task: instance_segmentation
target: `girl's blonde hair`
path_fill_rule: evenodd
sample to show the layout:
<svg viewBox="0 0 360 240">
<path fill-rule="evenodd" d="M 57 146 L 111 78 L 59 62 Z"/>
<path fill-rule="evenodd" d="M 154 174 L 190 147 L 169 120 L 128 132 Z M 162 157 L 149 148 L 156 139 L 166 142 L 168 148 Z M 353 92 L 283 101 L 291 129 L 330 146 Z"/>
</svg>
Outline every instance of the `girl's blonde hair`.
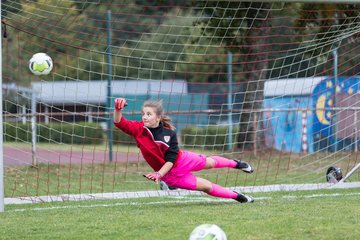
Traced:
<svg viewBox="0 0 360 240">
<path fill-rule="evenodd" d="M 159 101 L 153 100 L 146 100 L 143 104 L 143 108 L 146 107 L 150 107 L 154 109 L 156 115 L 159 116 L 160 116 L 160 121 L 163 123 L 164 127 L 174 130 L 175 130 L 175 127 L 172 122 L 170 117 L 166 115 L 164 115 L 164 112 L 162 104 L 162 100 L 157 100 Z"/>
</svg>

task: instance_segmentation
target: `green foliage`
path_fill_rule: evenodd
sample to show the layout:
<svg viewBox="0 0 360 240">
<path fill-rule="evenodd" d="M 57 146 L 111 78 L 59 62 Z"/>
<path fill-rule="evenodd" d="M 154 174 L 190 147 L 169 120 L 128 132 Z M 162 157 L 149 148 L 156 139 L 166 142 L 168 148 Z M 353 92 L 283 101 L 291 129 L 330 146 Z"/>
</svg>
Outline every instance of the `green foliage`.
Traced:
<svg viewBox="0 0 360 240">
<path fill-rule="evenodd" d="M 1 2 L 2 12 L 2 16 L 6 16 L 8 12 L 15 13 L 19 13 L 22 9 L 21 0 L 2 0 Z"/>
<path fill-rule="evenodd" d="M 100 144 L 104 143 L 106 134 L 98 124 L 94 123 L 81 122 L 76 124 L 62 123 L 37 124 L 37 142 L 42 143 L 53 143 L 60 144 L 64 143 L 69 144 Z M 15 124 L 4 122 L 4 142 L 31 142 L 32 136 L 31 124 Z M 115 127 L 113 130 L 113 140 L 114 144 L 124 144 L 135 143 L 134 139 L 130 136 Z"/>
<path fill-rule="evenodd" d="M 118 53 L 114 60 L 116 62 L 114 71 L 136 79 L 172 79 L 181 77 L 181 73 L 176 68 L 176 63 L 184 61 L 186 54 L 184 54 L 187 43 L 191 37 L 189 30 L 192 25 L 193 21 L 191 17 L 178 17 L 181 16 L 191 16 L 191 12 L 184 10 L 175 7 L 169 11 L 161 13 L 163 15 L 161 23 L 158 18 L 152 18 L 147 10 L 145 17 L 138 21 L 147 23 L 145 24 L 135 24 L 142 26 L 152 26 L 145 29 L 132 29 L 137 32 L 147 33 L 141 36 L 141 41 L 136 40 L 130 41 L 124 47 L 120 48 Z M 124 38 L 119 36 L 118 40 Z"/>
<path fill-rule="evenodd" d="M 180 11 L 179 6 L 187 6 L 191 1 L 130 1 L 110 5 L 104 1 L 96 4 L 84 3 L 73 1 L 58 2 L 54 0 L 48 1 L 41 0 L 33 2 L 23 2 L 22 7 L 24 11 L 20 14 L 13 14 L 8 10 L 9 22 L 7 30 L 8 37 L 4 39 L 8 54 L 5 60 L 13 71 L 4 71 L 8 78 L 27 86 L 34 77 L 27 69 L 27 61 L 33 53 L 46 51 L 54 61 L 54 68 L 57 73 L 69 79 L 94 80 L 103 79 L 108 72 L 106 63 L 107 39 L 107 10 L 112 11 L 112 21 L 119 24 L 111 24 L 111 46 L 113 71 L 120 78 L 130 77 L 155 79 L 176 78 L 173 74 L 176 65 L 171 60 L 179 60 L 185 39 L 178 39 L 178 28 L 174 28 L 174 21 L 179 21 L 186 26 L 192 24 L 191 18 L 174 18 Z M 21 59 L 13 58 L 21 53 Z M 148 7 L 158 3 L 159 7 Z M 44 79 L 50 79 L 51 76 L 43 76 Z M 139 58 L 150 60 L 139 61 Z M 162 76 L 165 72 L 170 76 Z M 151 45 L 145 42 L 152 41 Z M 15 72 L 14 67 L 20 70 Z M 25 25 L 23 19 L 27 19 Z M 164 59 L 169 62 L 165 64 Z M 157 51 L 156 55 L 152 50 Z M 170 17 L 166 17 L 167 13 Z"/>
<path fill-rule="evenodd" d="M 111 26 L 111 44 L 113 71 L 117 78 L 156 79 L 183 78 L 193 82 L 209 82 L 213 79 L 220 83 L 227 80 L 224 74 L 213 76 L 209 75 L 209 62 L 215 63 L 211 67 L 213 73 L 226 73 L 226 52 L 230 49 L 240 57 L 233 62 L 245 62 L 249 64 L 234 64 L 233 72 L 247 72 L 245 68 L 254 69 L 250 60 L 245 58 L 260 50 L 251 46 L 262 45 L 263 38 L 253 38 L 264 34 L 256 30 L 260 28 L 266 29 L 275 22 L 269 22 L 270 13 L 275 16 L 271 21 L 283 21 L 285 26 L 276 36 L 276 44 L 272 45 L 274 55 L 270 54 L 267 58 L 273 69 L 271 77 L 315 75 L 314 69 L 306 70 L 313 65 L 319 66 L 311 49 L 319 44 L 314 44 L 306 51 L 310 60 L 303 59 L 302 52 L 288 52 L 287 49 L 298 49 L 297 43 L 312 43 L 312 39 L 294 39 L 296 35 L 315 37 L 320 41 L 330 42 L 324 48 L 336 46 L 331 39 L 339 36 L 334 32 L 343 32 L 359 23 L 359 4 L 279 4 L 240 2 L 162 1 L 133 1 L 129 0 L 120 4 L 98 3 L 71 1 L 39 1 L 3 1 L 4 16 L 6 16 L 7 36 L 4 40 L 4 61 L 8 67 L 4 68 L 5 82 L 10 81 L 27 85 L 36 78 L 27 70 L 27 61 L 34 52 L 45 51 L 53 58 L 55 71 L 69 79 L 100 79 L 107 78 L 106 51 L 107 11 L 111 9 L 113 22 L 118 23 Z M 234 73 L 233 82 L 245 81 L 253 77 Z M 347 64 L 358 65 L 344 60 L 349 63 L 341 66 L 343 72 L 350 69 Z M 330 66 L 323 66 L 318 71 L 323 73 Z M 277 18 L 275 14 L 282 16 L 294 16 L 294 18 Z M 296 19 L 297 14 L 300 19 L 294 23 L 290 19 Z M 283 8 L 283 11 L 269 11 L 273 9 Z M 295 26 L 299 34 L 293 31 Z M 52 76 L 43 76 L 45 80 Z M 265 66 L 258 66 L 261 71 Z M 323 53 L 327 51 L 317 48 Z M 267 49 L 259 49 L 266 53 Z M 149 7 L 157 3 L 156 7 Z M 261 62 L 258 58 L 255 62 Z"/>
<path fill-rule="evenodd" d="M 114 144 L 134 144 L 135 142 L 134 138 L 131 136 L 125 133 L 119 129 L 115 128 L 113 131 L 113 140 Z"/>
<path fill-rule="evenodd" d="M 14 125 L 10 123 L 4 122 L 3 129 L 3 136 L 4 142 L 13 142 L 11 141 L 20 142 L 31 142 L 31 125 L 29 124 L 17 124 L 15 127 Z"/>
<path fill-rule="evenodd" d="M 317 65 L 327 60 L 328 56 L 322 56 L 326 53 L 340 46 L 345 37 L 349 40 L 354 40 L 358 38 L 357 34 L 350 33 L 351 30 L 357 27 L 360 22 L 359 14 L 360 12 L 360 4 L 345 4 L 305 3 L 300 5 L 298 11 L 299 19 L 293 24 L 295 25 L 298 37 L 297 41 L 301 42 L 304 46 L 308 48 L 305 55 L 310 58 L 318 55 L 317 62 L 312 65 Z M 349 34 L 345 34 L 348 30 Z"/>
<path fill-rule="evenodd" d="M 223 149 L 228 142 L 228 127 L 211 126 L 209 127 L 200 128 L 194 127 L 186 127 L 181 130 L 181 142 L 183 146 L 188 147 L 202 147 L 206 149 Z M 238 130 L 237 126 L 232 131 L 233 139 L 236 139 Z"/>
<path fill-rule="evenodd" d="M 40 142 L 58 143 L 77 144 L 98 144 L 103 143 L 104 139 L 104 132 L 97 124 L 93 123 L 84 123 L 71 124 L 67 123 L 50 123 L 49 125 L 45 124 L 37 124 L 37 141 Z M 9 142 L 15 141 L 16 142 L 31 142 L 32 134 L 31 128 L 31 124 L 18 124 L 8 123 L 4 122 L 4 141 Z"/>
<path fill-rule="evenodd" d="M 210 18 L 203 18 L 195 23 L 201 26 L 204 35 L 209 37 L 218 44 L 216 41 L 224 42 L 225 47 L 240 46 L 246 43 L 250 44 L 255 40 L 244 37 L 251 35 L 252 29 L 263 26 L 268 20 L 269 12 L 271 8 L 271 3 L 234 2 L 228 2 L 224 1 L 218 2 L 204 2 L 198 1 L 197 4 L 199 11 L 203 11 L 206 16 L 213 16 Z M 247 49 L 243 48 L 238 50 L 242 51 Z"/>
<path fill-rule="evenodd" d="M 35 78 L 30 72 L 28 68 L 28 61 L 35 52 L 46 52 L 54 59 L 55 67 L 62 57 L 58 57 L 60 54 L 66 52 L 67 45 L 65 43 L 73 41 L 74 33 L 70 31 L 65 34 L 62 32 L 69 25 L 68 21 L 59 21 L 58 16 L 65 16 L 70 21 L 74 17 L 78 16 L 79 12 L 77 10 L 74 1 L 39 0 L 40 1 L 22 2 L 21 5 L 22 10 L 20 14 L 8 12 L 7 31 L 7 37 L 3 39 L 4 43 L 7 47 L 7 54 L 4 54 L 4 60 L 10 67 L 4 70 L 4 74 L 13 82 L 21 83 L 23 85 L 29 85 L 31 78 Z M 47 79 L 51 76 L 42 77 Z M 51 53 L 48 49 L 52 49 Z M 20 58 L 15 57 L 20 55 Z"/>
</svg>

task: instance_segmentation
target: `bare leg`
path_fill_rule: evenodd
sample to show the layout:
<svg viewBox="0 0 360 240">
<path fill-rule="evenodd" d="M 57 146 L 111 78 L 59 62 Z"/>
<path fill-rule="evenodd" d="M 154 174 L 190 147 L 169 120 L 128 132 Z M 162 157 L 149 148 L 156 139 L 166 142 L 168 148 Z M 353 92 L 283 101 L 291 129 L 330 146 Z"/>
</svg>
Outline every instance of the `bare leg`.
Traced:
<svg viewBox="0 0 360 240">
<path fill-rule="evenodd" d="M 216 163 L 214 159 L 210 157 L 207 157 L 206 159 L 206 163 L 204 169 L 209 169 L 214 168 L 215 164 Z"/>
</svg>

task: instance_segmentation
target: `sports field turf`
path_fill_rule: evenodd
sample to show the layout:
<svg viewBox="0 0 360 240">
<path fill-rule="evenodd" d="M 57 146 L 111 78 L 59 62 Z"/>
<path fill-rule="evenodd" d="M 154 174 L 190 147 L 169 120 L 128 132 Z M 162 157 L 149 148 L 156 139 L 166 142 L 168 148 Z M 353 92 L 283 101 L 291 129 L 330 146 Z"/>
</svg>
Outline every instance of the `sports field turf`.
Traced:
<svg viewBox="0 0 360 240">
<path fill-rule="evenodd" d="M 105 201 L 92 200 L 92 201 L 46 203 L 16 205 L 5 205 L 5 212 L 1 214 L 0 235 L 2 239 L 127 239 L 187 239 L 193 228 L 202 223 L 214 223 L 220 226 L 227 234 L 229 240 L 254 239 L 359 239 L 360 235 L 360 189 L 341 189 L 268 193 L 256 193 L 252 194 L 257 200 L 252 204 L 240 204 L 231 200 L 225 200 L 204 196 L 121 199 Z"/>
</svg>

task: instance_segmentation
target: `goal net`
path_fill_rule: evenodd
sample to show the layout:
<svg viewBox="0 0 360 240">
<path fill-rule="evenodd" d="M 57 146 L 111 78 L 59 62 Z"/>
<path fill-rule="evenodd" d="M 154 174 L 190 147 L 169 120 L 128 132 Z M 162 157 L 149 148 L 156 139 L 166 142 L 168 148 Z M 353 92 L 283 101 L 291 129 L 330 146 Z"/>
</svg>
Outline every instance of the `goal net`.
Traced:
<svg viewBox="0 0 360 240">
<path fill-rule="evenodd" d="M 63 199 L 126 196 L 156 196 L 181 193 L 181 191 L 159 191 L 159 186 L 143 179 L 142 174 L 152 171 L 143 159 L 133 139 L 114 127 L 112 121 L 113 100 L 117 97 L 126 97 L 128 104 L 123 114 L 129 120 L 141 120 L 141 105 L 147 99 L 162 99 L 166 113 L 171 117 L 175 125 L 181 148 L 207 155 L 216 155 L 249 161 L 256 169 L 253 174 L 246 174 L 234 169 L 214 169 L 197 172 L 197 175 L 226 187 L 248 192 L 275 190 L 308 189 L 339 186 L 338 181 L 347 186 L 358 186 L 360 111 L 360 57 L 359 44 L 360 20 L 360 4 L 295 2 L 192 1 L 91 1 L 2 1 L 2 31 L 3 154 L 5 199 L 12 203 Z M 37 51 L 46 53 L 53 59 L 54 67 L 49 75 L 35 76 L 28 70 L 28 61 Z"/>
</svg>

